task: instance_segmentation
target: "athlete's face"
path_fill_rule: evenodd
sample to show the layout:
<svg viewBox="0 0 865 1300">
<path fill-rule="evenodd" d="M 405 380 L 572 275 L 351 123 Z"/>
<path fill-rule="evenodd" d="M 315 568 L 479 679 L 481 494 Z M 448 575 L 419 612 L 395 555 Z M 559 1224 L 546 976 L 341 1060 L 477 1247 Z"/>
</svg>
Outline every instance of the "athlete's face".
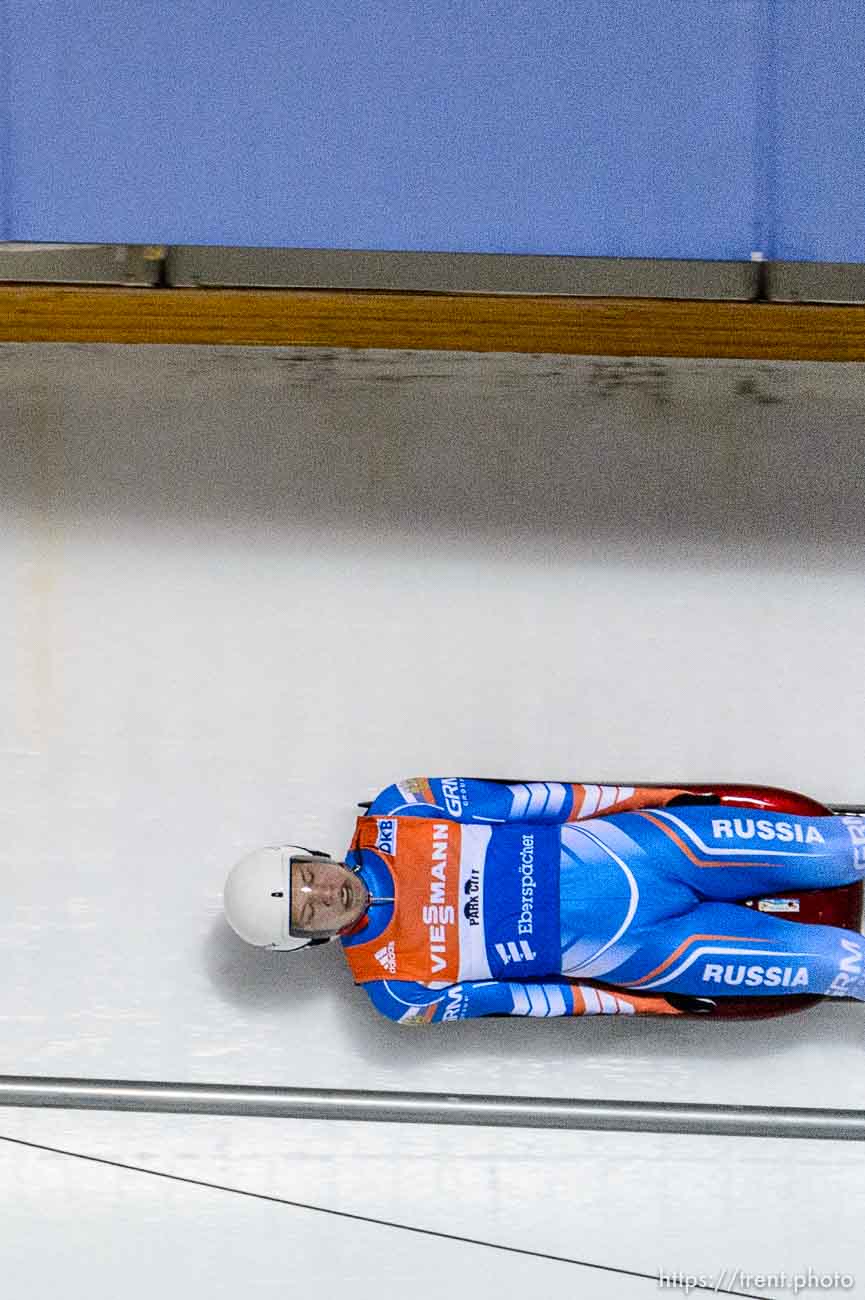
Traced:
<svg viewBox="0 0 865 1300">
<path fill-rule="evenodd" d="M 291 867 L 291 915 L 292 929 L 305 933 L 332 935 L 349 928 L 358 921 L 365 911 L 369 901 L 368 891 L 358 876 L 342 864 L 322 859 L 294 861 Z"/>
</svg>

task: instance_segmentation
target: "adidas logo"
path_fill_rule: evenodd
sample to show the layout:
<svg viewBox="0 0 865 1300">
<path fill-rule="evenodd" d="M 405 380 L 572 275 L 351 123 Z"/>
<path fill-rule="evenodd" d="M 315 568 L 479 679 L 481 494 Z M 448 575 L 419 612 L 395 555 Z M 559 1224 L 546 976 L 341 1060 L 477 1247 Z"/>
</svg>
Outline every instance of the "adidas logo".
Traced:
<svg viewBox="0 0 865 1300">
<path fill-rule="evenodd" d="M 394 942 L 392 939 L 389 943 L 374 953 L 375 958 L 384 969 L 390 973 L 395 973 L 396 969 L 396 959 Z"/>
</svg>

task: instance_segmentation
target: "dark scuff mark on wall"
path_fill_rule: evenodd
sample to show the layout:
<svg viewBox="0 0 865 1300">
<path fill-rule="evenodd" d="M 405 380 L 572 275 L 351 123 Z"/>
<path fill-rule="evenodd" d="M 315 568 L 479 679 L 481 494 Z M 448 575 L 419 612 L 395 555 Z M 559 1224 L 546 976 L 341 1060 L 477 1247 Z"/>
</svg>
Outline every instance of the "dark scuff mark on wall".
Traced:
<svg viewBox="0 0 865 1300">
<path fill-rule="evenodd" d="M 626 360 L 597 361 L 592 364 L 588 380 L 589 389 L 606 399 L 630 390 L 647 394 L 657 405 L 666 406 L 671 402 L 671 380 L 668 366 L 660 362 L 624 359 Z"/>
<path fill-rule="evenodd" d="M 759 405 L 770 405 L 783 404 L 785 399 L 770 387 L 773 377 L 773 372 L 760 371 L 739 380 L 735 387 L 739 395 Z"/>
</svg>

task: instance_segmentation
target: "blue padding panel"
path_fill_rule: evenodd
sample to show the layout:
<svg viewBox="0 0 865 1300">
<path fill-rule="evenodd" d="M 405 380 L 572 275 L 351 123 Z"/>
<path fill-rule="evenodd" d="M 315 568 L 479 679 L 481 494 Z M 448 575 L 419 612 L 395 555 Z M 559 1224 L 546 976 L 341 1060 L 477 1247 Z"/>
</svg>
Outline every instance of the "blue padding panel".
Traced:
<svg viewBox="0 0 865 1300">
<path fill-rule="evenodd" d="M 144 3 L 139 0 L 55 0 L 50 4 L 5 0 L 11 42 L 11 163 L 5 199 L 6 237 L 34 241 L 149 242 L 747 260 L 757 244 L 756 122 L 763 0 L 492 0 L 390 0 L 322 0 Z"/>
<path fill-rule="evenodd" d="M 865 7 L 860 0 L 817 0 L 817 4 L 795 0 L 778 0 L 775 8 L 778 130 L 774 158 L 775 209 L 770 253 L 780 260 L 865 262 L 865 34 Z"/>
<path fill-rule="evenodd" d="M 7 12 L 7 0 L 0 0 L 0 242 L 13 238 L 11 225 L 13 186 L 13 135 L 11 71 L 12 63 L 12 44 L 9 32 L 9 16 Z"/>
</svg>

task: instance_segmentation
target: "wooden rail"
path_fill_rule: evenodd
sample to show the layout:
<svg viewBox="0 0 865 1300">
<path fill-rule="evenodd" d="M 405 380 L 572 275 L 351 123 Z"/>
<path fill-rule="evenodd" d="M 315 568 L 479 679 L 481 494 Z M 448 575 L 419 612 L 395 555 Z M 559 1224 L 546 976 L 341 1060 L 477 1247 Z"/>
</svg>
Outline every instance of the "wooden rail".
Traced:
<svg viewBox="0 0 865 1300">
<path fill-rule="evenodd" d="M 865 360 L 865 306 L 846 306 L 543 296 L 267 290 L 85 287 L 0 284 L 0 341 L 138 344 L 202 344 L 417 349 L 622 356 L 701 357 L 854 362 Z"/>
</svg>

